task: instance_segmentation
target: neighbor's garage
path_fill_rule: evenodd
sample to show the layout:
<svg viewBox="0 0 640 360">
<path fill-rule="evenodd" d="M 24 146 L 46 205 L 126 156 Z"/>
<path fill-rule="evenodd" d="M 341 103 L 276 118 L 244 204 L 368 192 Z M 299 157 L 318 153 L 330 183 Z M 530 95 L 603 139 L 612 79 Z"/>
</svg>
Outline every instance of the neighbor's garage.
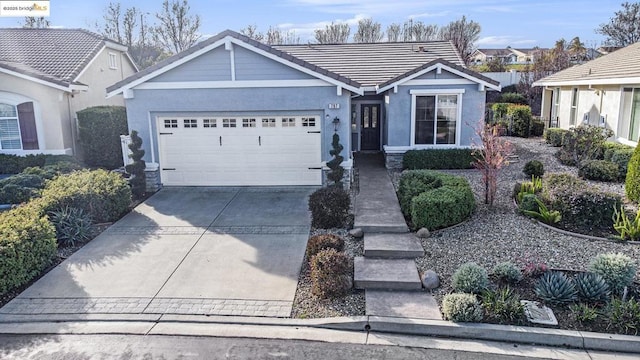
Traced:
<svg viewBox="0 0 640 360">
<path fill-rule="evenodd" d="M 157 117 L 161 179 L 164 186 L 233 186 L 256 185 L 322 185 L 320 115 L 297 116 L 243 115 L 241 116 L 191 116 Z"/>
</svg>

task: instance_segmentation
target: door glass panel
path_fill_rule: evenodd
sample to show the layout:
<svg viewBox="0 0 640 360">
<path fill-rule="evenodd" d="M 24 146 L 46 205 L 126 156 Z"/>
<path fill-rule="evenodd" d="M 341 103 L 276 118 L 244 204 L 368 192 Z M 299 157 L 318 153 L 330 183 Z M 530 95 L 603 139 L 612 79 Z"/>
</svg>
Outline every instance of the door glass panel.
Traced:
<svg viewBox="0 0 640 360">
<path fill-rule="evenodd" d="M 358 131 L 357 130 L 357 115 L 356 106 L 357 105 L 353 104 L 351 106 L 351 126 L 352 132 Z"/>
<path fill-rule="evenodd" d="M 363 122 L 362 126 L 365 128 L 369 128 L 370 126 L 370 107 L 368 106 L 363 106 L 363 110 L 362 108 L 363 114 Z"/>
<path fill-rule="evenodd" d="M 372 121 L 371 127 L 376 128 L 378 127 L 378 107 L 376 106 L 372 106 L 371 109 L 371 123 Z"/>
<path fill-rule="evenodd" d="M 435 112 L 436 100 L 435 96 L 420 96 L 416 98 L 416 107 L 415 130 L 415 144 L 434 144 L 435 116 Z"/>
</svg>

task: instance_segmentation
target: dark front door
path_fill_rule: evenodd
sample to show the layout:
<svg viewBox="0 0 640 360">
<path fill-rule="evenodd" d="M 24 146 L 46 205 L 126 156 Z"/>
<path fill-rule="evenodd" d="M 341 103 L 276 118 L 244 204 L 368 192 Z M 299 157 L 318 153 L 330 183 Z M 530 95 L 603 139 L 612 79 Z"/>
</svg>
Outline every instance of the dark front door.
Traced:
<svg viewBox="0 0 640 360">
<path fill-rule="evenodd" d="M 361 150 L 380 150 L 380 104 L 361 104 Z"/>
</svg>

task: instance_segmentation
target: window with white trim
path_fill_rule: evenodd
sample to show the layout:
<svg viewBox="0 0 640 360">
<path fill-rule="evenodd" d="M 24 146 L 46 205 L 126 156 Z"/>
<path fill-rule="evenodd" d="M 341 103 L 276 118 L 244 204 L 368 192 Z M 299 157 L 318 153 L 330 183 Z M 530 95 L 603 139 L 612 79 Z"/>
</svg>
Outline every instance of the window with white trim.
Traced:
<svg viewBox="0 0 640 360">
<path fill-rule="evenodd" d="M 295 118 L 291 117 L 289 118 L 282 118 L 282 127 L 295 127 Z"/>
<path fill-rule="evenodd" d="M 456 144 L 461 120 L 461 91 L 454 93 L 449 93 L 445 90 L 440 93 L 432 91 L 418 91 L 412 93 L 412 106 L 414 135 L 413 142 L 416 145 L 451 145 Z"/>
<path fill-rule="evenodd" d="M 254 118 L 246 118 L 242 119 L 242 127 L 245 128 L 255 128 L 256 126 L 256 119 Z"/>
<path fill-rule="evenodd" d="M 263 128 L 267 128 L 272 127 L 270 128 L 276 127 L 276 119 L 274 118 L 263 118 L 262 121 L 262 126 Z"/>
<path fill-rule="evenodd" d="M 623 88 L 622 108 L 622 115 L 621 122 L 622 128 L 619 135 L 631 141 L 638 142 L 640 137 L 640 88 Z"/>
<path fill-rule="evenodd" d="M 109 68 L 112 69 L 117 69 L 117 55 L 114 53 L 108 53 L 109 59 Z"/>
<path fill-rule="evenodd" d="M 305 127 L 315 127 L 316 125 L 316 121 L 315 117 L 304 117 L 300 120 L 302 120 L 302 126 Z"/>
<path fill-rule="evenodd" d="M 206 128 L 216 128 L 217 126 L 217 119 L 210 119 L 207 118 L 203 119 L 203 127 Z"/>
<path fill-rule="evenodd" d="M 164 128 L 176 128 L 178 127 L 178 123 L 177 119 L 164 119 Z"/>
<path fill-rule="evenodd" d="M 197 128 L 197 119 L 183 119 L 184 128 Z"/>
<path fill-rule="evenodd" d="M 235 128 L 236 126 L 236 119 L 228 118 L 224 119 L 223 120 L 223 128 Z"/>
<path fill-rule="evenodd" d="M 576 125 L 577 115 L 578 94 L 578 88 L 572 88 L 571 97 L 570 121 L 570 125 Z"/>
<path fill-rule="evenodd" d="M 4 104 L 0 103 L 0 149 L 7 150 L 12 149 L 21 150 L 22 146 L 20 130 L 16 106 L 8 104 Z"/>
</svg>

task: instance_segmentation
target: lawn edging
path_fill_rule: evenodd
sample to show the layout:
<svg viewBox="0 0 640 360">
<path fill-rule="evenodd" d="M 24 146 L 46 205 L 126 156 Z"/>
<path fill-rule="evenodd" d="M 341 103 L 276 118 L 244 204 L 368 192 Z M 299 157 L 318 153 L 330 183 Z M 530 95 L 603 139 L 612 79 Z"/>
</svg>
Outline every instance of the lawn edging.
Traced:
<svg viewBox="0 0 640 360">
<path fill-rule="evenodd" d="M 535 219 L 531 219 L 533 222 L 542 227 L 559 233 L 565 235 L 572 236 L 588 240 L 597 241 L 605 241 L 609 242 L 636 245 L 640 245 L 640 241 L 634 241 L 626 240 L 626 241 L 594 236 L 576 233 L 555 227 L 536 220 Z"/>
</svg>

